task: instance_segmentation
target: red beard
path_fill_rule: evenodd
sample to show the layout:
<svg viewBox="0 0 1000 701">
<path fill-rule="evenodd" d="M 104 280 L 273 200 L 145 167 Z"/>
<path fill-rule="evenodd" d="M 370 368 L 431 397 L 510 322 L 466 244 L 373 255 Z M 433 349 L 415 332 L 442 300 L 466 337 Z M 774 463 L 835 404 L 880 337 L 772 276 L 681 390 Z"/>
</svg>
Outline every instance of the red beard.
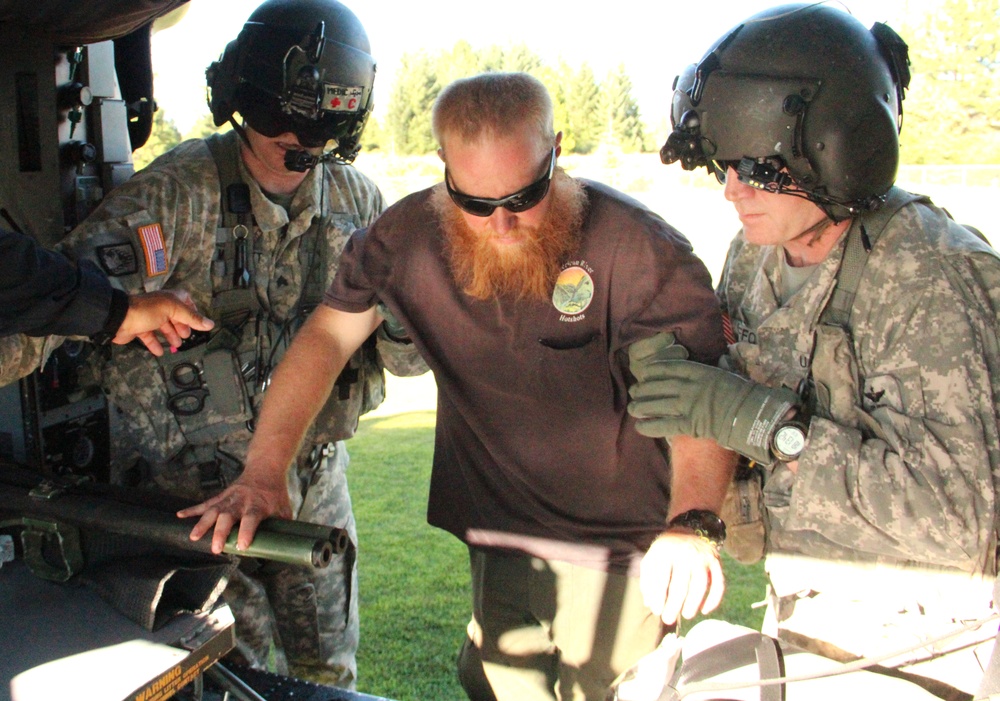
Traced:
<svg viewBox="0 0 1000 701">
<path fill-rule="evenodd" d="M 554 284 L 567 257 L 577 247 L 586 199 L 582 185 L 557 170 L 551 185 L 549 209 L 543 222 L 537 227 L 516 226 L 504 235 L 517 239 L 517 243 L 497 244 L 492 239 L 497 233 L 490 227 L 481 231 L 473 231 L 466 223 L 460 210 L 451 200 L 442 184 L 435 189 L 431 202 L 441 222 L 445 235 L 446 249 L 454 279 L 466 294 L 481 300 L 498 297 L 544 301 L 551 297 Z"/>
</svg>

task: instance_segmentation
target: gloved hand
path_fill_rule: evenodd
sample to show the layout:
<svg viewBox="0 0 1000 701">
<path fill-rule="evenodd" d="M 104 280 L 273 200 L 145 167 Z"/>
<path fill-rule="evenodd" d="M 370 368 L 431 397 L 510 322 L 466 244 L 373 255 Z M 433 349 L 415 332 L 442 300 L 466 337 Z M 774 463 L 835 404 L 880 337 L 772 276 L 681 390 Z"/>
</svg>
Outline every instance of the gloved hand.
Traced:
<svg viewBox="0 0 1000 701">
<path fill-rule="evenodd" d="M 638 419 L 637 430 L 645 436 L 670 438 L 679 435 L 713 439 L 721 445 L 765 465 L 774 461 L 770 448 L 772 434 L 791 408 L 799 403 L 798 395 L 785 388 L 769 388 L 719 368 L 673 358 L 677 353 L 672 334 L 660 334 L 641 346 L 637 343 L 630 347 L 630 368 L 639 380 L 630 390 L 629 414 Z"/>
<path fill-rule="evenodd" d="M 640 381 L 655 373 L 657 366 L 664 361 L 675 360 L 686 360 L 689 356 L 688 352 L 685 347 L 677 343 L 673 333 L 663 332 L 654 336 L 642 339 L 632 344 L 629 348 L 630 371 Z"/>
</svg>

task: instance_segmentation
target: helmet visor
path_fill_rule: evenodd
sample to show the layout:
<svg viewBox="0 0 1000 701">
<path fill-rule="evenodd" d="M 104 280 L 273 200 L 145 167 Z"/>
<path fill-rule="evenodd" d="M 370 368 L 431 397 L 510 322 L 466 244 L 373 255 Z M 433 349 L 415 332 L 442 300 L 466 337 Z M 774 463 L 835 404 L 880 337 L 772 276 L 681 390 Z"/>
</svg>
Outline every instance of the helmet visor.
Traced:
<svg viewBox="0 0 1000 701">
<path fill-rule="evenodd" d="M 706 158 L 723 161 L 775 156 L 791 161 L 801 152 L 797 139 L 801 139 L 800 122 L 809 102 L 821 86 L 816 80 L 733 74 L 723 71 L 715 71 L 707 80 L 700 101 L 695 105 L 685 91 L 686 86 L 680 85 L 674 95 L 673 112 L 675 121 L 681 117 L 685 108 L 696 110 L 700 119 L 701 147 Z"/>
<path fill-rule="evenodd" d="M 293 133 L 303 147 L 312 148 L 324 146 L 330 140 L 339 141 L 354 128 L 356 122 L 359 117 L 355 115 L 329 112 L 322 112 L 318 119 L 310 119 L 294 113 L 289 114 L 284 111 L 277 99 L 250 86 L 241 86 L 240 112 L 251 128 L 266 137 L 272 138 L 287 133 Z"/>
<path fill-rule="evenodd" d="M 359 115 L 370 108 L 375 74 L 375 62 L 371 55 L 354 47 L 332 40 L 307 36 L 299 36 L 287 29 L 248 22 L 241 35 L 245 46 L 239 79 L 279 99 L 284 110 L 313 120 L 328 115 Z"/>
</svg>

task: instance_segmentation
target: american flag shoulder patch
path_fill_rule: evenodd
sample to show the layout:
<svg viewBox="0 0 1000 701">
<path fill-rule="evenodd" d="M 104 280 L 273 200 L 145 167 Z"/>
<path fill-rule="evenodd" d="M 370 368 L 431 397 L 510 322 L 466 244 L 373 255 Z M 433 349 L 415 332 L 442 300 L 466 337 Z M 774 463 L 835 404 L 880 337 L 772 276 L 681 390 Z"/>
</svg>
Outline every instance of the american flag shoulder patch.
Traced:
<svg viewBox="0 0 1000 701">
<path fill-rule="evenodd" d="M 137 230 L 144 254 L 145 259 L 147 276 L 152 277 L 162 275 L 167 272 L 167 258 L 164 239 L 160 223 L 154 223 L 149 225 L 140 226 Z"/>
<path fill-rule="evenodd" d="M 727 312 L 723 311 L 722 316 L 723 333 L 727 345 L 732 345 L 736 343 L 736 339 L 730 315 Z"/>
</svg>

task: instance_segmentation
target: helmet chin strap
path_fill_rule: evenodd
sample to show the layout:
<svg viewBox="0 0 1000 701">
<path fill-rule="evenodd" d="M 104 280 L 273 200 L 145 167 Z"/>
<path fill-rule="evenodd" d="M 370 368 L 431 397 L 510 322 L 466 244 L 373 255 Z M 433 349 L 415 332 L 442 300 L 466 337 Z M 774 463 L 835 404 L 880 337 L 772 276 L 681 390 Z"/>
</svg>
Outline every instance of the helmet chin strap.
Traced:
<svg viewBox="0 0 1000 701">
<path fill-rule="evenodd" d="M 823 211 L 823 217 L 818 221 L 801 232 L 796 238 L 803 238 L 811 236 L 810 245 L 818 240 L 829 227 L 835 224 L 835 221 L 830 217 L 826 211 Z"/>
</svg>

